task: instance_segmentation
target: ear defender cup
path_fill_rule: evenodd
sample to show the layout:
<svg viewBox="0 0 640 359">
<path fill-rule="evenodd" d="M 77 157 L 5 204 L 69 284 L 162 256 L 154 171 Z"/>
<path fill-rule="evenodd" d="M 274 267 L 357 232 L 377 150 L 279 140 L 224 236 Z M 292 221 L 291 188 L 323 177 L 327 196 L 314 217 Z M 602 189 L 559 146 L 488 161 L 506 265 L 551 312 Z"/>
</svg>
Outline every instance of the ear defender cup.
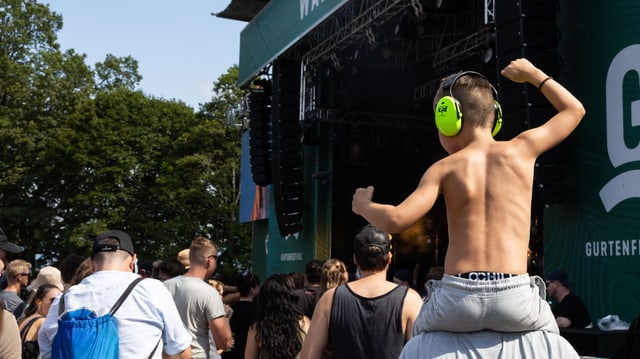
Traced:
<svg viewBox="0 0 640 359">
<path fill-rule="evenodd" d="M 437 103 L 435 114 L 435 120 L 438 130 L 444 135 L 449 137 L 457 135 L 460 131 L 462 126 L 462 114 L 460 111 L 460 104 L 453 96 L 444 96 Z"/>
<path fill-rule="evenodd" d="M 462 119 L 463 115 L 460 109 L 460 103 L 453 95 L 453 87 L 459 78 L 468 75 L 474 75 L 482 78 L 489 82 L 485 76 L 475 71 L 465 71 L 451 77 L 444 83 L 442 87 L 449 90 L 449 96 L 442 97 L 438 102 L 434 114 L 436 125 L 440 133 L 448 137 L 456 136 L 461 130 L 462 126 Z M 491 136 L 495 137 L 499 132 L 502 126 L 502 110 L 500 104 L 496 99 L 498 95 L 494 86 L 489 83 L 494 95 L 495 121 Z"/>
<path fill-rule="evenodd" d="M 495 122 L 494 127 L 492 131 L 492 136 L 495 137 L 499 132 L 502 126 L 502 110 L 500 105 L 498 101 L 494 100 L 495 116 Z"/>
</svg>

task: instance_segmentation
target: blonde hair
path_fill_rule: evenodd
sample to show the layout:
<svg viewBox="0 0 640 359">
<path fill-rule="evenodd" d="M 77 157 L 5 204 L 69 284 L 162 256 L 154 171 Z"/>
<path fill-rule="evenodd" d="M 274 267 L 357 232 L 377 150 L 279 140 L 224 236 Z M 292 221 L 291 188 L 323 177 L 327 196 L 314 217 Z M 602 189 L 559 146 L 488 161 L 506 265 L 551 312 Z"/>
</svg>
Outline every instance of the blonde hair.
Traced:
<svg viewBox="0 0 640 359">
<path fill-rule="evenodd" d="M 189 250 L 189 258 L 190 266 L 197 265 L 203 266 L 206 261 L 208 256 L 212 255 L 217 255 L 217 246 L 210 240 L 206 238 L 202 237 L 198 237 L 192 240 Z"/>
<path fill-rule="evenodd" d="M 15 278 L 26 270 L 28 272 L 30 272 L 32 267 L 30 263 L 24 260 L 20 259 L 15 259 L 8 263 L 5 271 L 7 276 L 7 280 L 15 282 Z"/>
<path fill-rule="evenodd" d="M 208 280 L 208 283 L 214 287 L 217 290 L 221 297 L 224 295 L 224 286 L 222 282 L 216 280 L 210 279 L 212 280 Z"/>
<path fill-rule="evenodd" d="M 320 289 L 319 296 L 320 296 L 329 289 L 334 288 L 342 284 L 346 283 L 345 276 L 347 272 L 346 265 L 341 260 L 337 259 L 329 259 L 324 262 L 322 270 L 320 285 Z"/>
</svg>

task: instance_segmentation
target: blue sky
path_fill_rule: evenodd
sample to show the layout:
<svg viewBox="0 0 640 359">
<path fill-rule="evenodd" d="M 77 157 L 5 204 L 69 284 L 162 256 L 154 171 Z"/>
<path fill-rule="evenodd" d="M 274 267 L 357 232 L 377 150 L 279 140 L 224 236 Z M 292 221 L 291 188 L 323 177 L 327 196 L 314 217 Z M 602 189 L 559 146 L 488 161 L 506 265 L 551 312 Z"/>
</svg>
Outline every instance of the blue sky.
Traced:
<svg viewBox="0 0 640 359">
<path fill-rule="evenodd" d="M 72 48 L 78 53 L 87 55 L 86 63 L 93 68 L 96 62 L 102 62 L 108 53 L 121 57 L 130 55 L 138 61 L 140 74 L 144 77 L 139 85 L 146 94 L 167 99 L 179 99 L 198 110 L 198 104 L 209 101 L 212 96 L 213 83 L 233 65 L 238 63 L 240 33 L 247 23 L 239 21 L 218 18 L 210 14 L 223 11 L 231 0 L 191 0 L 177 1 L 155 0 L 105 0 L 101 1 L 79 0 L 42 0 L 55 12 L 63 15 L 64 27 L 57 35 L 62 51 Z"/>
</svg>

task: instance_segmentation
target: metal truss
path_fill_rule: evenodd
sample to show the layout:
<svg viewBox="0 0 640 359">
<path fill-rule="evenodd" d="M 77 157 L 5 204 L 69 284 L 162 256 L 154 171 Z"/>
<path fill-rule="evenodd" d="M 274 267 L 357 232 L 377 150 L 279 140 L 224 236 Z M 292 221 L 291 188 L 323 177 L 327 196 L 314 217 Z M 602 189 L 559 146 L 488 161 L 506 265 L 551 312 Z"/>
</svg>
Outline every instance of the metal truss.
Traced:
<svg viewBox="0 0 640 359">
<path fill-rule="evenodd" d="M 402 12 L 410 6 L 408 0 L 365 0 L 363 1 L 350 1 L 326 22 L 322 24 L 303 41 L 305 47 L 309 49 L 303 56 L 303 63 L 308 64 L 326 60 L 332 52 L 339 51 L 364 38 L 371 44 L 376 43 L 379 31 L 377 27 Z"/>
<path fill-rule="evenodd" d="M 427 130 L 433 130 L 433 125 L 422 116 L 415 116 L 394 114 L 365 112 L 359 111 L 348 111 L 336 109 L 318 108 L 313 112 L 308 114 L 304 120 L 308 122 L 328 123 L 369 127 L 398 128 L 409 128 L 414 129 L 419 128 L 423 128 Z"/>
<path fill-rule="evenodd" d="M 441 49 L 433 54 L 434 56 L 433 67 L 435 68 L 455 58 L 459 58 L 467 54 L 476 52 L 485 48 L 489 42 L 491 35 L 490 27 L 486 26 L 478 31 L 455 42 Z"/>
<path fill-rule="evenodd" d="M 484 22 L 486 24 L 490 24 L 494 23 L 495 19 L 494 17 L 495 11 L 495 0 L 484 0 L 484 11 L 485 9 Z"/>
</svg>

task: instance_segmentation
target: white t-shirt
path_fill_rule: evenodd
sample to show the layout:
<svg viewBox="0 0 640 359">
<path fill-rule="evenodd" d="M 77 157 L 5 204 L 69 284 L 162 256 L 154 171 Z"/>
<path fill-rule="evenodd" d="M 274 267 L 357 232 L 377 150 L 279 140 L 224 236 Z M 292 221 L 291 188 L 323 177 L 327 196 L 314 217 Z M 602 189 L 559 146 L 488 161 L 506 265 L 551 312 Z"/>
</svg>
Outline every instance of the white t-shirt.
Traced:
<svg viewBox="0 0 640 359">
<path fill-rule="evenodd" d="M 170 355 L 177 354 L 185 350 L 191 344 L 191 337 L 181 321 L 176 307 L 169 293 L 160 281 L 153 279 L 145 279 L 138 283 L 115 314 L 114 318 L 118 329 L 120 358 L 148 358 L 157 345 L 153 358 L 161 358 L 163 350 Z M 106 314 L 131 282 L 140 276 L 134 273 L 117 271 L 100 271 L 89 276 L 80 283 L 68 289 L 65 295 L 65 312 L 85 307 L 93 309 L 98 316 Z M 42 359 L 50 359 L 52 344 L 57 332 L 59 303 L 60 296 L 52 304 L 49 312 L 39 332 L 38 339 Z M 158 344 L 162 337 L 162 343 Z"/>
<path fill-rule="evenodd" d="M 192 338 L 191 349 L 192 347 L 192 358 L 209 358 L 208 354 L 210 350 L 209 341 L 209 320 L 221 317 L 225 315 L 224 305 L 218 291 L 212 286 L 201 279 L 193 277 L 182 276 L 178 276 L 165 281 L 164 284 L 172 295 L 183 322 L 187 327 L 191 334 Z"/>
</svg>

